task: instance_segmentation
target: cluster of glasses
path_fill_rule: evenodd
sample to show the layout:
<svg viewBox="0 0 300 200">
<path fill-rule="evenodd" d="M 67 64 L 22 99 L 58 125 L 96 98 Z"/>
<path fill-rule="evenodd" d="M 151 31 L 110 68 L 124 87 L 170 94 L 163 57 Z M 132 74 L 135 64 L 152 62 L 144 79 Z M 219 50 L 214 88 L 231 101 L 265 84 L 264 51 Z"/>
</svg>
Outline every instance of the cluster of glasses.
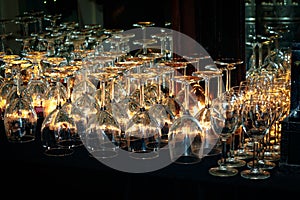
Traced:
<svg viewBox="0 0 300 200">
<path fill-rule="evenodd" d="M 107 30 L 98 25 L 87 25 L 83 28 L 79 28 L 76 22 L 55 23 L 59 16 L 51 18 L 51 27 L 46 28 L 47 32 L 41 32 L 22 38 L 23 46 L 20 54 L 1 54 L 1 74 L 0 97 L 1 115 L 4 122 L 6 136 L 11 143 L 23 143 L 35 141 L 37 132 L 40 132 L 41 143 L 47 156 L 69 156 L 80 146 L 84 145 L 92 157 L 99 159 L 114 159 L 123 151 L 129 152 L 130 159 L 146 160 L 158 158 L 161 151 L 167 149 L 172 162 L 183 164 L 191 164 L 200 162 L 206 156 L 222 155 L 217 167 L 209 169 L 210 174 L 224 177 L 237 175 L 239 167 L 247 166 L 251 169 L 240 172 L 242 177 L 253 179 L 263 179 L 271 176 L 267 170 L 275 167 L 274 161 L 278 161 L 280 154 L 280 122 L 288 112 L 289 105 L 290 56 L 288 51 L 282 51 L 278 46 L 278 38 L 286 31 L 285 27 L 268 25 L 269 37 L 257 36 L 253 38 L 253 53 L 245 81 L 236 86 L 231 86 L 231 71 L 242 65 L 244 61 L 234 58 L 221 58 L 213 61 L 209 55 L 195 54 L 175 55 L 173 47 L 174 34 L 172 30 L 161 28 L 152 32 L 153 22 L 138 22 L 132 26 L 142 30 L 125 31 L 120 29 Z M 36 130 L 38 118 L 42 120 L 41 130 Z M 266 56 L 263 56 L 263 45 L 268 46 Z M 36 44 L 31 46 L 32 36 Z M 236 137 L 240 139 L 236 145 Z M 226 84 L 223 88 L 223 78 Z"/>
<path fill-rule="evenodd" d="M 270 33 L 270 37 L 262 36 L 256 36 L 253 45 L 253 52 L 246 75 L 246 80 L 241 82 L 238 86 L 231 87 L 212 101 L 211 118 L 214 130 L 219 133 L 223 144 L 222 158 L 219 162 L 219 166 L 210 169 L 209 173 L 216 176 L 228 177 L 238 174 L 238 167 L 246 166 L 250 169 L 242 170 L 240 173 L 242 177 L 249 179 L 265 179 L 270 177 L 270 170 L 276 167 L 276 163 L 280 158 L 281 121 L 289 114 L 290 102 L 290 52 L 284 49 L 280 49 L 278 45 L 278 40 L 285 31 L 286 33 L 286 26 L 269 24 L 266 29 Z M 232 138 L 236 133 L 240 134 L 240 139 L 236 150 L 229 151 L 229 157 L 226 147 L 229 142 L 232 150 Z M 265 56 L 263 53 L 263 46 L 267 46 Z M 232 164 L 232 154 L 235 160 Z M 257 55 L 257 47 L 258 49 L 258 58 Z"/>
<path fill-rule="evenodd" d="M 109 30 L 104 35 L 104 30 L 100 24 L 87 24 L 82 27 L 81 28 L 77 22 L 62 22 L 62 14 L 50 15 L 46 14 L 42 11 L 30 11 L 17 16 L 13 19 L 1 19 L 1 47 L 0 51 L 7 54 L 21 54 L 26 55 L 27 52 L 36 51 L 45 51 L 48 56 L 66 57 L 70 60 L 77 56 L 77 52 L 84 50 L 92 49 L 104 40 L 109 34 Z M 9 48 L 6 40 L 8 37 L 15 40 L 20 48 Z M 7 32 L 7 25 L 9 24 L 20 26 L 20 31 L 11 32 Z"/>
<path fill-rule="evenodd" d="M 209 84 L 213 79 L 219 86 L 222 74 L 209 56 L 189 55 L 173 57 L 173 36 L 171 30 L 162 28 L 157 32 L 146 34 L 147 27 L 155 25 L 151 22 L 138 22 L 132 26 L 142 28 L 140 38 L 133 32 L 116 29 L 112 30 L 104 29 L 96 25 L 87 26 L 83 29 L 77 28 L 77 24 L 68 22 L 46 28 L 48 32 L 39 33 L 34 36 L 38 41 L 35 46 L 28 46 L 27 40 L 22 40 L 24 45 L 20 54 L 1 54 L 1 116 L 4 121 L 5 131 L 8 141 L 14 143 L 25 143 L 35 141 L 38 132 L 46 156 L 69 156 L 80 146 L 85 145 L 91 156 L 99 159 L 116 158 L 122 150 L 129 152 L 131 158 L 145 160 L 157 158 L 161 149 L 169 149 L 171 160 L 178 163 L 196 163 L 209 153 L 219 138 L 212 133 L 210 128 L 203 129 L 200 120 L 208 124 L 207 115 L 197 114 L 202 109 L 208 110 L 210 100 Z M 190 68 L 195 73 L 203 70 L 203 62 L 212 64 L 204 73 L 191 75 Z M 37 130 L 38 119 L 42 119 L 41 130 Z M 94 38 L 93 45 L 85 45 Z M 132 46 L 139 47 L 132 52 Z M 161 44 L 156 48 L 150 45 Z M 68 47 L 71 42 L 73 48 Z"/>
</svg>

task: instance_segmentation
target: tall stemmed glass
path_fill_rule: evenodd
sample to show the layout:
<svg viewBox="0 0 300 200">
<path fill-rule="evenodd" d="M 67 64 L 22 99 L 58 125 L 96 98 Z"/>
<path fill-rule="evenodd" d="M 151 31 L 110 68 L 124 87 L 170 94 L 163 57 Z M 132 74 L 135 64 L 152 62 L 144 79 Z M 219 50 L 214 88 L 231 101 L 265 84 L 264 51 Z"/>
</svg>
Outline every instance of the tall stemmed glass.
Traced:
<svg viewBox="0 0 300 200">
<path fill-rule="evenodd" d="M 184 108 L 183 112 L 181 116 L 175 119 L 172 125 L 169 130 L 168 141 L 171 160 L 176 163 L 181 164 L 192 164 L 197 163 L 201 161 L 203 157 L 203 149 L 205 141 L 205 134 L 199 121 L 189 113 L 189 98 L 190 84 L 183 76 L 174 76 L 175 81 L 180 82 L 184 85 L 185 91 L 185 95 Z"/>
<path fill-rule="evenodd" d="M 75 66 L 61 66 L 61 68 L 65 68 L 64 69 L 69 71 L 70 72 L 69 76 L 68 73 L 64 78 L 67 82 L 67 99 L 65 103 L 63 104 L 62 105 L 61 109 L 66 115 L 67 118 L 70 118 L 69 122 L 70 121 L 72 121 L 72 127 L 74 131 L 71 136 L 70 140 L 71 146 L 76 147 L 82 146 L 82 142 L 78 133 L 78 131 L 75 121 L 76 123 L 75 115 L 72 114 L 72 111 L 73 103 L 71 99 L 71 92 L 73 88 L 74 81 L 75 75 L 76 70 L 77 72 L 77 67 Z"/>
<path fill-rule="evenodd" d="M 237 121 L 236 127 L 234 131 L 229 139 L 230 144 L 229 147 L 229 155 L 226 161 L 226 165 L 230 167 L 241 167 L 246 165 L 246 161 L 243 160 L 236 157 L 235 154 L 235 146 L 236 136 L 236 132 L 238 132 L 241 125 L 241 112 L 242 106 L 241 108 L 242 102 L 239 95 L 234 92 L 234 89 L 229 90 L 231 91 L 226 91 L 219 96 L 218 98 L 224 99 L 227 101 L 231 101 L 232 105 L 232 114 L 234 114 Z M 219 160 L 219 162 L 224 162 L 221 160 Z"/>
<path fill-rule="evenodd" d="M 16 77 L 17 81 L 17 85 L 16 89 L 17 97 L 11 100 L 7 106 L 5 110 L 4 117 L 4 121 L 5 131 L 8 141 L 14 143 L 25 143 L 35 141 L 36 135 L 37 115 L 30 101 L 21 93 L 20 88 L 20 72 L 18 72 Z"/>
<path fill-rule="evenodd" d="M 95 118 L 96 113 L 98 112 L 99 106 L 97 101 L 94 95 L 96 91 L 96 87 L 89 81 L 87 72 L 88 65 L 85 61 L 82 67 L 77 73 L 75 77 L 74 86 L 72 91 L 71 102 L 72 100 L 71 114 L 76 124 L 79 136 L 83 144 L 88 148 L 87 139 L 87 126 L 91 119 Z M 92 156 L 91 154 L 88 155 Z"/>
<path fill-rule="evenodd" d="M 211 123 L 212 128 L 216 134 L 218 134 L 222 143 L 222 156 L 221 161 L 218 162 L 219 166 L 210 168 L 209 171 L 210 175 L 225 177 L 233 176 L 238 174 L 238 170 L 227 165 L 227 142 L 232 136 L 236 130 L 238 126 L 238 121 L 237 108 L 235 104 L 235 99 L 229 98 L 225 95 L 222 95 L 212 100 L 210 117 Z"/>
<path fill-rule="evenodd" d="M 237 68 L 236 67 L 236 66 L 243 64 L 243 60 L 234 58 L 220 58 L 215 61 L 216 66 L 223 71 L 227 72 L 226 73 L 226 86 L 225 91 L 229 91 L 231 87 L 231 71 Z"/>
<path fill-rule="evenodd" d="M 277 102 L 279 108 L 278 117 L 273 125 L 272 130 L 271 130 L 266 138 L 268 142 L 268 145 L 266 150 L 264 153 L 264 159 L 266 160 L 273 161 L 277 161 L 280 159 L 281 127 L 281 121 L 286 117 L 289 112 L 290 96 L 290 86 L 289 81 L 287 81 L 285 77 L 280 77 L 282 78 L 275 78 L 274 82 L 273 82 L 271 87 L 270 90 L 275 92 L 278 94 L 278 98 Z"/>
<path fill-rule="evenodd" d="M 64 110 L 62 108 L 60 102 L 55 109 L 47 115 L 43 121 L 41 128 L 41 137 L 42 145 L 44 149 L 44 154 L 48 156 L 67 156 L 73 154 L 74 148 L 77 144 L 74 139 L 77 134 L 77 128 L 74 119 Z"/>
<path fill-rule="evenodd" d="M 271 104 L 274 114 L 273 116 L 273 120 L 272 124 L 267 133 L 259 143 L 261 148 L 260 149 L 258 157 L 257 163 L 261 169 L 268 170 L 273 169 L 276 165 L 274 161 L 278 161 L 280 158 L 280 156 L 272 150 L 272 138 L 274 134 L 275 136 L 274 129 L 275 125 L 276 127 L 276 122 L 278 122 L 278 120 L 283 114 L 285 105 L 286 98 L 283 92 L 278 88 L 272 88 L 272 86 L 266 90 L 262 95 L 265 99 L 269 100 L 270 99 L 272 101 Z M 254 162 L 248 162 L 248 167 L 252 167 L 253 163 Z"/>
<path fill-rule="evenodd" d="M 138 82 L 139 93 L 140 103 L 139 101 L 140 106 L 139 111 L 135 113 L 128 123 L 126 127 L 125 133 L 125 137 L 127 142 L 127 149 L 130 153 L 130 157 L 137 159 L 153 159 L 159 156 L 160 143 L 161 137 L 161 132 L 159 124 L 155 118 L 150 114 L 148 109 L 144 101 L 144 88 L 147 79 L 155 78 L 156 74 L 152 72 L 150 73 L 143 73 L 143 68 L 137 66 L 137 72 L 131 72 L 129 75 L 132 79 Z"/>
<path fill-rule="evenodd" d="M 234 94 L 235 95 L 237 99 L 236 102 L 239 109 L 238 127 L 236 133 L 234 133 L 238 135 L 238 140 L 237 149 L 234 149 L 235 143 L 232 147 L 234 151 L 234 155 L 233 157 L 237 159 L 243 159 L 241 160 L 249 159 L 252 157 L 252 153 L 246 149 L 245 138 L 245 133 L 242 127 L 242 114 L 241 116 L 243 106 L 245 101 L 250 94 L 251 96 L 251 90 L 248 81 L 242 81 L 239 86 L 234 86 L 230 88 L 230 93 Z"/>
<path fill-rule="evenodd" d="M 44 107 L 45 93 L 47 90 L 48 84 L 45 80 L 40 77 L 33 75 L 31 79 L 29 81 L 25 90 L 31 97 L 32 99 L 32 104 L 39 118 L 45 117 L 44 116 Z"/>
<path fill-rule="evenodd" d="M 46 99 L 47 108 L 48 112 L 45 115 L 41 128 L 41 137 L 42 145 L 44 149 L 44 154 L 48 156 L 67 156 L 73 154 L 74 148 L 83 145 L 79 137 L 77 127 L 73 116 L 71 113 L 71 86 L 70 81 L 76 68 L 70 69 L 74 67 L 66 66 L 60 66 L 57 72 L 60 77 L 57 78 L 55 85 L 52 85 L 46 93 L 47 98 Z M 67 88 L 59 81 L 65 77 L 68 81 Z M 53 109 L 51 109 L 52 106 L 57 106 Z M 70 74 L 66 73 L 67 69 Z"/>
<path fill-rule="evenodd" d="M 118 62 L 117 61 L 116 66 L 121 68 L 125 67 L 127 69 L 122 76 L 122 79 L 124 79 L 124 90 L 126 90 L 125 94 L 126 95 L 114 104 L 116 105 L 112 107 L 112 110 L 113 114 L 117 119 L 121 127 L 122 136 L 125 136 L 122 134 L 125 134 L 126 125 L 131 117 L 140 109 L 140 106 L 139 101 L 132 97 L 132 90 L 136 88 L 133 88 L 132 79 L 131 77 L 126 75 L 131 68 L 140 67 L 141 63 L 137 62 L 125 61 L 123 62 Z M 121 81 L 119 77 L 118 82 Z"/>
<path fill-rule="evenodd" d="M 203 131 L 208 135 L 204 138 L 207 140 L 204 149 L 204 154 L 207 155 L 215 155 L 220 154 L 220 151 L 217 143 L 218 143 L 219 139 L 218 135 L 211 129 L 211 121 L 210 116 L 211 108 L 210 110 L 211 105 L 210 86 L 210 82 L 212 78 L 218 78 L 222 76 L 222 71 L 221 71 L 217 69 L 213 70 L 204 70 L 193 72 L 193 75 L 199 77 L 204 78 L 205 82 L 205 105 L 197 114 L 196 112 L 195 118 L 199 121 L 202 126 Z M 213 65 L 212 68 L 214 67 L 217 68 Z M 217 83 L 220 84 L 222 83 Z"/>
<path fill-rule="evenodd" d="M 174 69 L 167 66 L 161 66 L 157 65 L 157 66 L 147 69 L 151 72 L 153 72 L 158 75 L 157 76 L 157 95 L 156 102 L 152 105 L 151 105 L 149 109 L 149 113 L 157 120 L 160 126 L 162 131 L 161 134 L 161 142 L 162 144 L 166 144 L 168 140 L 168 130 L 172 124 L 175 119 L 175 115 L 168 106 L 163 104 L 162 89 L 163 85 L 162 87 L 163 76 L 171 72 L 173 72 Z"/>
<path fill-rule="evenodd" d="M 160 41 L 161 46 L 160 53 L 162 57 L 163 60 L 169 60 L 173 59 L 173 36 L 172 31 L 166 31 L 165 29 L 161 29 L 161 32 L 156 34 L 151 35 L 152 38 L 158 38 Z"/>
<path fill-rule="evenodd" d="M 253 157 L 251 169 L 246 169 L 241 172 L 241 177 L 249 179 L 265 179 L 270 177 L 270 172 L 267 171 L 261 168 L 258 161 L 258 153 L 259 153 L 258 149 L 259 145 L 272 126 L 275 120 L 276 112 L 276 108 L 272 103 L 272 98 L 266 95 L 260 95 L 256 94 L 256 97 L 252 96 L 244 104 L 242 115 L 242 124 L 243 128 L 246 133 L 253 141 Z"/>
<path fill-rule="evenodd" d="M 134 27 L 140 27 L 142 30 L 142 38 L 133 41 L 133 44 L 140 45 L 142 46 L 142 53 L 143 55 L 147 55 L 147 49 L 148 45 L 154 44 L 158 41 L 155 39 L 146 38 L 146 31 L 147 27 L 150 27 L 155 25 L 155 23 L 154 22 L 144 21 L 146 22 L 142 21 L 133 24 Z M 139 54 L 139 52 L 136 53 Z"/>
<path fill-rule="evenodd" d="M 100 107 L 98 111 L 95 116 L 92 116 L 87 125 L 86 139 L 86 143 L 89 151 L 95 158 L 100 159 L 104 159 L 116 157 L 118 154 L 118 149 L 120 145 L 121 128 L 116 118 L 112 114 L 111 112 L 107 110 L 106 105 L 106 85 L 108 81 L 110 81 L 116 77 L 116 74 L 106 72 L 102 69 L 98 69 L 98 71 L 92 74 L 99 79 L 100 83 L 101 98 L 99 103 Z"/>
</svg>

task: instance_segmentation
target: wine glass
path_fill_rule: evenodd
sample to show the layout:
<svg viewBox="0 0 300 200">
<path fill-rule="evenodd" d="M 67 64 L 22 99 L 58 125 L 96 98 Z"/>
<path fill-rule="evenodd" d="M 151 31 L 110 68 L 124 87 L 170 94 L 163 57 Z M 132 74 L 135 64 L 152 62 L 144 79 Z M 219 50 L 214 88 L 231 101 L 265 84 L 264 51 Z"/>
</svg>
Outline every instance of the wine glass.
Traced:
<svg viewBox="0 0 300 200">
<path fill-rule="evenodd" d="M 18 97 L 11 101 L 7 107 L 6 107 L 4 115 L 4 121 L 5 131 L 7 138 L 9 142 L 18 143 L 25 143 L 34 141 L 36 136 L 37 116 L 37 115 L 30 101 L 28 101 L 26 97 L 23 97 L 20 92 L 19 87 L 17 87 L 17 91 Z"/>
<path fill-rule="evenodd" d="M 45 93 L 44 115 L 45 118 L 50 112 L 52 112 L 55 108 L 56 110 L 57 105 L 62 104 L 67 100 L 67 91 L 66 86 L 61 83 L 59 78 L 56 79 L 58 80 L 51 80 L 50 84 Z M 55 77 L 55 73 L 51 75 L 54 75 Z"/>
<path fill-rule="evenodd" d="M 234 131 L 229 139 L 230 144 L 229 145 L 229 155 L 226 161 L 226 165 L 230 167 L 242 167 L 246 165 L 246 161 L 242 160 L 235 156 L 235 149 L 236 135 L 241 129 L 240 130 L 241 124 L 241 116 L 242 102 L 237 92 L 236 94 L 233 87 L 229 90 L 231 91 L 226 91 L 219 96 L 219 98 L 224 99 L 227 101 L 231 101 L 232 105 L 232 112 L 235 116 L 237 119 L 237 123 L 236 127 Z M 222 162 L 222 160 L 219 161 Z"/>
<path fill-rule="evenodd" d="M 167 106 L 162 103 L 163 101 L 162 87 L 163 76 L 173 71 L 173 69 L 167 66 L 157 65 L 156 66 L 148 69 L 146 71 L 154 72 L 156 75 L 157 85 L 155 85 L 155 89 L 157 90 L 156 95 L 157 93 L 154 104 L 150 105 L 149 113 L 156 118 L 162 128 L 165 124 L 166 121 L 170 126 L 175 117 L 176 116 L 172 112 Z"/>
<path fill-rule="evenodd" d="M 120 136 L 121 132 L 121 128 L 117 120 L 108 112 L 102 107 L 98 111 L 95 115 L 90 116 L 88 120 L 85 139 L 85 144 L 90 154 L 94 157 L 98 159 L 104 159 L 116 157 L 118 155 L 119 141 Z"/>
<path fill-rule="evenodd" d="M 167 74 L 171 72 L 173 72 L 174 69 L 167 66 L 161 65 L 163 66 L 156 65 L 155 67 L 147 69 L 148 70 L 153 72 L 158 75 L 157 76 L 157 82 L 158 82 L 156 86 L 157 94 L 156 100 L 154 104 L 150 105 L 149 112 L 158 122 L 161 128 L 161 144 L 167 144 L 168 140 L 168 131 L 170 127 L 175 119 L 176 116 L 168 106 L 169 105 L 163 104 L 162 87 L 163 77 Z"/>
<path fill-rule="evenodd" d="M 37 64 L 34 64 L 32 75 L 32 76 L 27 84 L 27 87 L 25 88 L 25 92 L 31 96 L 32 100 L 32 104 L 39 118 L 45 117 L 44 116 L 44 106 L 45 94 L 47 90 L 48 86 L 48 82 L 39 74 L 39 66 L 38 68 Z"/>
<path fill-rule="evenodd" d="M 264 95 L 260 95 L 256 94 L 257 97 L 251 96 L 249 100 L 245 101 L 243 108 L 242 115 L 242 125 L 244 130 L 248 136 L 252 139 L 253 143 L 253 158 L 251 168 L 241 171 L 241 177 L 249 179 L 265 179 L 270 177 L 270 172 L 265 170 L 260 167 L 258 160 L 259 159 L 258 154 L 259 153 L 258 148 L 263 139 L 270 129 L 275 120 L 276 111 L 275 110 L 275 106 L 271 104 L 272 99 Z"/>
<path fill-rule="evenodd" d="M 210 87 L 210 82 L 212 78 L 218 78 L 218 81 L 222 75 L 221 71 L 217 69 L 213 70 L 204 70 L 193 72 L 193 75 L 199 77 L 204 78 L 205 82 L 205 104 L 203 108 L 196 113 L 195 118 L 199 121 L 202 126 L 203 131 L 207 134 L 206 141 L 207 139 L 204 149 L 204 154 L 210 156 L 220 154 L 220 151 L 218 143 L 219 139 L 218 135 L 211 129 L 211 123 L 210 114 L 211 110 L 210 108 L 211 104 Z M 211 68 L 207 67 L 207 69 L 212 69 L 217 67 L 213 66 Z M 222 83 L 217 83 L 218 85 Z"/>
<path fill-rule="evenodd" d="M 261 169 L 268 170 L 273 169 L 276 165 L 274 161 L 278 161 L 281 157 L 273 150 L 272 149 L 273 145 L 273 141 L 272 140 L 275 135 L 274 130 L 275 132 L 274 127 L 275 127 L 278 120 L 282 116 L 284 112 L 284 108 L 286 105 L 286 97 L 282 91 L 278 88 L 273 88 L 273 86 L 269 87 L 264 93 L 261 94 L 263 98 L 268 99 L 266 100 L 271 100 L 270 107 L 271 107 L 274 114 L 273 115 L 273 119 L 272 124 L 267 133 L 259 143 L 260 147 L 258 158 L 257 163 Z M 252 160 L 252 162 L 248 162 L 248 166 L 252 168 L 253 162 Z"/>
<path fill-rule="evenodd" d="M 142 29 L 142 39 L 146 39 L 146 31 L 147 27 L 151 27 L 155 25 L 155 23 L 150 21 L 140 21 L 135 23 L 134 22 L 133 27 L 138 27 Z"/>
<path fill-rule="evenodd" d="M 248 81 L 243 81 L 239 83 L 241 84 L 240 85 L 231 87 L 230 89 L 230 93 L 233 93 L 236 97 L 237 98 L 236 102 L 239 109 L 238 127 L 236 133 L 237 134 L 239 138 L 237 146 L 237 148 L 234 152 L 234 156 L 235 158 L 244 160 L 249 159 L 252 157 L 252 152 L 251 152 L 246 149 L 246 145 L 245 138 L 246 136 L 244 131 L 242 127 L 242 117 L 241 115 L 244 102 L 251 93 L 251 90 Z"/>
<path fill-rule="evenodd" d="M 92 156 L 98 159 L 104 159 L 116 157 L 118 154 L 118 149 L 120 146 L 121 127 L 117 120 L 113 115 L 111 111 L 107 109 L 106 100 L 106 86 L 108 81 L 110 81 L 116 77 L 116 73 L 108 72 L 102 69 L 98 69 L 98 71 L 92 74 L 92 75 L 97 77 L 100 82 L 100 89 L 101 93 L 99 102 L 99 106 L 98 112 L 90 118 L 87 125 L 86 136 L 86 142 L 87 148 Z"/>
<path fill-rule="evenodd" d="M 220 58 L 215 61 L 216 66 L 222 71 L 225 71 L 226 73 L 226 80 L 225 91 L 229 91 L 231 87 L 231 71 L 235 69 L 236 69 L 237 66 L 243 64 L 243 60 L 235 58 Z"/>
<path fill-rule="evenodd" d="M 162 57 L 163 60 L 169 60 L 173 59 L 173 36 L 172 31 L 166 31 L 165 29 L 161 29 L 160 32 L 161 33 L 157 33 L 150 36 L 155 39 L 157 39 L 156 38 L 160 40 L 160 44 L 161 46 L 160 53 Z"/>
<path fill-rule="evenodd" d="M 8 104 L 9 100 L 8 98 L 7 98 L 10 93 L 11 89 L 15 86 L 15 81 L 13 79 L 9 78 L 4 78 L 4 82 L 1 84 L 0 89 L 0 105 L 1 113 L 1 117 L 3 120 L 5 110 Z"/>
<path fill-rule="evenodd" d="M 186 91 L 184 105 L 184 110 L 181 116 L 174 120 L 169 130 L 168 141 L 171 160 L 176 163 L 181 164 L 192 164 L 197 163 L 201 161 L 203 156 L 203 150 L 205 139 L 205 134 L 203 130 L 199 121 L 189 113 L 189 106 L 188 93 L 190 85 L 185 79 L 180 76 L 175 76 L 175 81 L 181 82 L 184 86 Z"/>
<path fill-rule="evenodd" d="M 77 130 L 75 122 L 73 118 L 64 110 L 62 108 L 61 104 L 58 104 L 56 108 L 47 115 L 44 119 L 41 126 L 41 139 L 42 145 L 44 149 L 44 154 L 48 156 L 67 156 L 73 154 L 75 145 L 74 138 L 77 134 Z"/>
<path fill-rule="evenodd" d="M 138 101 L 132 95 L 133 90 L 135 90 L 135 88 L 133 88 L 134 84 L 133 85 L 132 78 L 127 75 L 131 73 L 127 72 L 132 68 L 139 67 L 141 67 L 141 63 L 137 62 L 125 61 L 123 62 L 117 62 L 116 64 L 117 68 L 121 67 L 121 68 L 125 67 L 127 69 L 124 73 L 118 80 L 119 83 L 123 81 L 119 79 L 123 79 L 125 83 L 123 89 L 125 90 L 125 94 L 124 96 L 120 95 L 121 98 L 112 106 L 112 110 L 113 114 L 117 119 L 121 127 L 122 135 L 125 134 L 126 125 L 131 117 L 140 109 L 140 105 Z"/>
<path fill-rule="evenodd" d="M 134 80 L 138 82 L 137 84 L 139 89 L 139 101 L 140 107 L 139 109 L 128 122 L 126 128 L 125 132 L 125 136 L 127 143 L 127 149 L 130 153 L 130 157 L 137 159 L 153 159 L 158 158 L 159 154 L 161 135 L 161 129 L 156 119 L 151 115 L 150 115 L 148 107 L 146 107 L 144 100 L 144 89 L 147 79 L 155 78 L 156 74 L 152 72 L 144 73 L 144 69 L 138 66 L 137 72 L 130 72 L 129 76 Z"/>
<path fill-rule="evenodd" d="M 211 124 L 213 131 L 219 136 L 222 143 L 222 159 L 218 162 L 219 166 L 210 168 L 209 171 L 210 174 L 215 176 L 226 177 L 233 176 L 238 174 L 238 170 L 234 168 L 227 164 L 227 148 L 226 148 L 228 140 L 232 137 L 238 126 L 238 120 L 237 109 L 235 103 L 235 99 L 229 98 L 225 95 L 222 95 L 212 100 L 211 110 L 210 114 Z"/>
<path fill-rule="evenodd" d="M 86 134 L 88 133 L 88 126 L 90 129 L 91 120 L 95 118 L 100 106 L 99 106 L 98 102 L 94 96 L 87 91 L 83 91 L 81 95 L 76 98 L 76 100 L 72 101 L 71 114 L 72 115 L 77 127 L 78 134 L 82 143 L 88 148 L 86 149 L 93 148 L 90 144 L 88 139 L 90 135 Z M 88 154 L 92 157 L 94 155 L 90 154 Z"/>
</svg>

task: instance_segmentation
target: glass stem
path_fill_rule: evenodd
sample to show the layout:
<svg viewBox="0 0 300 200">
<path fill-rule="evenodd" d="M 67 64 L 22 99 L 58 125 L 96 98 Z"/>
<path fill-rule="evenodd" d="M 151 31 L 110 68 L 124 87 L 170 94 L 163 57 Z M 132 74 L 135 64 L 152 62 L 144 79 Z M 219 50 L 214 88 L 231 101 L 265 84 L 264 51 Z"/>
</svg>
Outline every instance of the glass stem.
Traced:
<svg viewBox="0 0 300 200">
<path fill-rule="evenodd" d="M 260 42 L 258 45 L 259 56 L 258 57 L 258 67 L 259 69 L 262 65 L 263 60 L 262 51 L 262 45 Z"/>
<path fill-rule="evenodd" d="M 101 82 L 101 108 L 104 108 L 105 106 L 105 82 L 103 79 Z"/>
<path fill-rule="evenodd" d="M 158 89 L 157 87 L 158 91 L 158 98 L 157 102 L 160 103 L 161 103 L 162 98 L 161 95 L 162 94 L 161 89 L 162 85 L 161 87 L 162 81 L 162 75 L 158 75 L 158 87 L 157 85 Z"/>
<path fill-rule="evenodd" d="M 210 101 L 209 92 L 210 84 L 210 80 L 207 76 L 205 79 L 205 108 L 209 108 L 210 106 Z"/>
<path fill-rule="evenodd" d="M 185 110 L 189 110 L 189 83 L 187 82 L 183 83 L 185 84 L 185 101 L 184 99 L 185 103 Z"/>
<path fill-rule="evenodd" d="M 140 78 L 139 80 L 140 94 L 140 105 L 142 109 L 144 106 L 144 84 L 142 80 Z"/>
<path fill-rule="evenodd" d="M 59 86 L 60 88 L 59 83 L 59 79 L 57 79 L 56 82 L 57 98 L 57 105 L 60 105 L 60 89 Z"/>
<path fill-rule="evenodd" d="M 165 37 L 161 37 L 160 39 L 161 45 L 161 55 L 165 60 L 167 56 L 166 53 L 166 48 Z"/>
<path fill-rule="evenodd" d="M 251 169 L 252 171 L 255 170 L 255 171 L 258 170 L 258 161 L 257 163 L 258 159 L 258 141 L 253 141 L 253 164 Z"/>
<path fill-rule="evenodd" d="M 234 158 L 235 143 L 235 136 L 234 132 L 231 136 L 230 149 L 230 159 L 233 160 Z"/>
<path fill-rule="evenodd" d="M 240 148 L 243 150 L 245 149 L 245 134 L 243 128 L 240 133 L 240 142 L 239 140 L 240 144 Z"/>
<path fill-rule="evenodd" d="M 218 76 L 218 94 L 217 92 L 218 97 L 221 96 L 221 95 L 223 91 L 223 83 L 222 74 Z"/>
<path fill-rule="evenodd" d="M 225 69 L 226 73 L 226 91 L 229 91 L 231 86 L 231 71 L 227 65 L 227 69 Z"/>
<path fill-rule="evenodd" d="M 227 143 L 227 139 L 223 138 L 221 138 L 222 146 L 222 161 L 220 163 L 221 166 L 225 166 L 227 161 L 227 149 L 226 147 Z"/>
<path fill-rule="evenodd" d="M 126 77 L 126 94 L 129 98 L 131 92 L 131 88 L 130 85 L 131 85 L 130 81 L 130 77 Z"/>
<path fill-rule="evenodd" d="M 115 91 L 114 90 L 115 86 L 114 85 L 115 81 L 114 77 L 111 81 L 111 99 L 109 100 L 113 101 L 114 99 L 114 95 Z"/>
<path fill-rule="evenodd" d="M 17 78 L 16 76 L 17 81 L 16 79 L 17 89 L 16 87 L 17 91 L 17 95 L 20 96 L 21 95 L 20 88 L 21 83 L 20 78 L 21 80 L 20 72 L 17 72 Z"/>
<path fill-rule="evenodd" d="M 171 98 L 174 94 L 175 89 L 174 76 L 174 72 L 171 72 L 170 75 L 170 81 L 169 79 L 170 83 L 169 95 Z"/>
<path fill-rule="evenodd" d="M 67 98 L 70 99 L 71 99 L 71 88 L 70 77 L 65 78 L 67 79 Z"/>
</svg>

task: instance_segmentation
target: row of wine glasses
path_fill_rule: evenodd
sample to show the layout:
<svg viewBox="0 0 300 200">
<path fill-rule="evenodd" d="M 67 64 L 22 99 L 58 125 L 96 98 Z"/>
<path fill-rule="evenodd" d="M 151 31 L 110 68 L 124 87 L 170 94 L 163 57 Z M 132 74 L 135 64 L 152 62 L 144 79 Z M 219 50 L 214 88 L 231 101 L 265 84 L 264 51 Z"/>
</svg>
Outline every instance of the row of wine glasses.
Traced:
<svg viewBox="0 0 300 200">
<path fill-rule="evenodd" d="M 238 174 L 236 167 L 246 166 L 251 169 L 241 170 L 241 176 L 248 179 L 265 179 L 271 176 L 269 171 L 276 166 L 275 162 L 278 161 L 280 155 L 278 141 L 280 138 L 278 128 L 279 121 L 287 114 L 289 106 L 289 84 L 285 77 L 283 78 L 276 77 L 271 79 L 267 76 L 259 75 L 261 76 L 254 76 L 250 79 L 241 82 L 239 86 L 232 86 L 229 91 L 226 91 L 218 97 L 212 101 L 211 116 L 213 127 L 217 133 L 219 133 L 224 145 L 222 155 L 223 155 L 218 167 L 211 168 L 209 171 L 212 175 L 226 177 Z M 238 149 L 229 153 L 229 158 L 226 148 L 227 141 L 242 127 Z M 235 156 L 235 161 L 241 160 L 248 160 L 252 154 L 252 159 L 246 163 L 240 161 L 241 165 L 233 166 L 230 165 L 230 156 L 233 152 Z M 247 143 L 245 139 L 247 137 Z"/>
</svg>

